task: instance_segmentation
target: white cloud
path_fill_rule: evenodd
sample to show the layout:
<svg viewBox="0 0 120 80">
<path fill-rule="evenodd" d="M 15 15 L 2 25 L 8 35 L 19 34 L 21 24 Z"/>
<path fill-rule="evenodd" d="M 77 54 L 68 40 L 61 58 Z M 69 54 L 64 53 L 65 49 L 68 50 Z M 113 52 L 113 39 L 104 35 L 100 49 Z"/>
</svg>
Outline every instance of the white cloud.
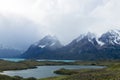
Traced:
<svg viewBox="0 0 120 80">
<path fill-rule="evenodd" d="M 67 43 L 78 36 L 82 33 L 84 32 L 91 31 L 98 33 L 101 33 L 109 29 L 116 28 L 120 28 L 117 26 L 120 26 L 120 15 L 119 17 L 120 11 L 119 12 L 120 5 L 120 1 L 118 0 L 0 0 L 0 12 L 3 16 L 4 15 L 10 16 L 10 14 L 15 15 L 22 16 L 34 22 L 35 23 L 41 25 L 37 28 L 39 28 L 39 31 L 38 31 L 41 37 L 41 34 L 53 34 L 57 36 L 63 43 Z M 0 23 L 3 23 L 1 19 Z M 16 25 L 15 25 L 14 28 L 18 26 Z M 25 28 L 28 29 L 30 28 Z M 33 32 L 34 33 L 37 31 Z"/>
<path fill-rule="evenodd" d="M 92 17 L 96 18 L 98 22 L 93 24 L 92 27 L 95 28 L 100 27 L 98 28 L 100 29 L 95 31 L 102 32 L 103 32 L 109 29 L 115 29 L 113 28 L 118 29 L 120 29 L 120 15 L 119 17 L 120 12 L 119 7 L 120 9 L 120 1 L 118 0 L 108 0 L 108 2 L 107 3 L 96 8 L 91 14 Z"/>
<path fill-rule="evenodd" d="M 39 28 L 43 26 L 40 26 L 39 24 L 39 26 L 31 21 L 23 17 L 19 16 L 14 16 L 16 15 L 12 16 L 13 15 L 9 16 L 6 16 L 0 15 L 0 44 L 1 44 L 11 47 L 19 49 L 21 49 L 25 50 L 29 45 L 37 40 L 39 40 L 42 36 L 43 35 L 39 33 Z M 42 29 L 41 30 L 42 32 Z"/>
</svg>

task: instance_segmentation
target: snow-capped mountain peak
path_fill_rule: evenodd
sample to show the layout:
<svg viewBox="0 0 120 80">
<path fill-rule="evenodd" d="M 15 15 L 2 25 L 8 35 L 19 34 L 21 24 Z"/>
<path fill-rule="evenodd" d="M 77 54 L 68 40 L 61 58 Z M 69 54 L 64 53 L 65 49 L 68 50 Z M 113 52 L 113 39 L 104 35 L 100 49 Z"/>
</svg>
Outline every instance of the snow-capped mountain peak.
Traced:
<svg viewBox="0 0 120 80">
<path fill-rule="evenodd" d="M 99 37 L 97 37 L 97 35 L 93 33 L 89 32 L 85 34 L 80 35 L 76 40 L 76 42 L 78 42 L 82 40 L 83 42 L 83 39 L 88 41 L 92 43 L 92 44 L 96 43 L 100 46 L 111 44 L 109 45 L 117 45 L 115 44 L 120 45 L 120 30 L 114 29 L 116 30 L 110 30 L 105 33 Z"/>
<path fill-rule="evenodd" d="M 89 38 L 92 39 L 96 37 L 97 36 L 93 33 L 89 32 L 85 35 Z"/>
<path fill-rule="evenodd" d="M 54 36 L 48 35 L 43 38 L 45 41 L 45 39 L 48 40 L 58 40 L 56 36 Z"/>
<path fill-rule="evenodd" d="M 29 48 L 24 54 L 23 57 L 27 58 L 46 59 L 71 59 L 88 60 L 99 60 L 104 59 L 102 60 L 108 59 L 106 60 L 111 59 L 109 60 L 114 59 L 120 59 L 119 52 L 120 54 L 120 31 L 118 30 L 111 30 L 105 33 L 100 36 L 97 36 L 93 33 L 88 32 L 88 33 L 82 35 L 75 39 L 70 43 L 67 45 L 63 47 L 59 48 L 60 47 L 60 43 L 59 43 L 58 39 L 56 39 L 50 36 L 47 36 L 42 39 L 37 43 L 35 47 L 34 46 Z"/>
<path fill-rule="evenodd" d="M 105 43 L 115 45 L 116 44 L 120 45 L 120 31 L 118 30 L 111 30 L 107 32 L 101 36 L 100 40 Z"/>
<path fill-rule="evenodd" d="M 75 40 L 78 42 L 83 39 L 85 38 L 89 39 L 87 40 L 90 41 L 95 38 L 96 38 L 96 35 L 94 33 L 88 32 L 89 33 L 82 34 Z"/>
<path fill-rule="evenodd" d="M 40 48 L 57 48 L 62 46 L 58 39 L 57 38 L 57 37 L 49 35 L 46 36 L 42 39 L 34 44 L 32 45 L 35 46 L 36 46 Z"/>
</svg>

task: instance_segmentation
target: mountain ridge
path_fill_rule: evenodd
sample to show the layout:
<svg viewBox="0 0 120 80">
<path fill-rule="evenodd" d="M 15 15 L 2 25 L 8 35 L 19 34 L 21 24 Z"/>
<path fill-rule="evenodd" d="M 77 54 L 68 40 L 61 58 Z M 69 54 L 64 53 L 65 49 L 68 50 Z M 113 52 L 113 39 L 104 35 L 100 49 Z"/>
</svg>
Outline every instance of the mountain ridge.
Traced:
<svg viewBox="0 0 120 80">
<path fill-rule="evenodd" d="M 2 44 L 0 44 L 0 58 L 14 58 L 19 57 L 22 53 L 22 51 L 17 49 L 6 46 Z"/>
<path fill-rule="evenodd" d="M 119 59 L 120 57 L 120 30 L 112 30 L 110 31 L 109 31 L 105 33 L 104 33 L 99 37 L 95 37 L 97 36 L 93 33 L 89 32 L 87 34 L 83 34 L 81 35 L 77 38 L 72 41 L 72 42 L 65 46 L 61 46 L 60 43 L 61 45 L 60 41 L 56 38 L 54 41 L 54 38 L 49 36 L 50 38 L 51 39 L 46 39 L 46 38 L 47 36 L 42 39 L 41 39 L 39 44 L 43 44 L 41 43 L 47 44 L 47 42 L 53 42 L 57 41 L 57 44 L 58 42 L 60 47 L 56 47 L 56 44 L 55 47 L 57 48 L 52 49 L 50 45 L 52 44 L 52 43 L 48 45 L 49 47 L 44 46 L 42 45 L 43 46 L 38 46 L 34 48 L 30 48 L 22 55 L 24 58 L 28 58 L 43 59 L 70 59 L 87 60 L 110 59 Z M 32 57 L 30 56 L 34 56 L 35 55 L 38 57 Z M 44 39 L 45 39 L 43 42 L 42 41 Z M 44 41 L 46 41 L 45 43 Z M 51 41 L 48 41 L 49 40 Z"/>
</svg>

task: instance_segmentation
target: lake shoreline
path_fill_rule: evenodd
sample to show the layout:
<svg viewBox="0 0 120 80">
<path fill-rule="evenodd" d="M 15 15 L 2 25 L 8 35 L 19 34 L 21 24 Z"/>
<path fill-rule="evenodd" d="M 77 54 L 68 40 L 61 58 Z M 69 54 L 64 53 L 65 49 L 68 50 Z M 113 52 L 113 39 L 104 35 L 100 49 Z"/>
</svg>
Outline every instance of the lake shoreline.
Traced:
<svg viewBox="0 0 120 80">
<path fill-rule="evenodd" d="M 9 69 L 6 67 L 8 66 L 6 65 L 11 66 L 13 67 L 8 70 L 20 70 L 22 69 L 20 68 L 16 69 L 16 65 L 17 63 L 17 67 L 23 67 L 21 68 L 27 67 L 26 69 L 30 69 L 28 67 L 30 66 L 34 67 L 33 66 L 37 67 L 40 66 L 61 66 L 66 65 L 71 66 L 69 65 L 75 66 L 73 65 L 81 66 L 79 65 L 90 66 L 102 66 L 106 67 L 103 69 L 99 69 L 95 70 L 97 69 L 92 70 L 90 69 L 86 71 L 85 69 L 85 71 L 81 70 L 78 69 L 78 72 L 79 70 L 81 74 L 81 71 L 84 76 L 84 74 L 87 75 L 87 73 L 91 73 L 95 71 L 96 72 L 97 70 L 99 74 L 99 70 L 101 73 L 102 71 L 101 76 L 103 72 L 107 70 L 108 73 L 112 73 L 111 70 L 111 68 L 112 66 L 116 66 L 116 63 L 119 67 L 119 65 L 118 65 L 120 61 L 118 60 L 116 60 L 112 61 L 114 60 L 100 61 L 83 61 L 69 62 L 60 62 L 46 61 L 40 61 L 28 60 L 16 62 L 1 60 L 0 59 L 0 63 L 3 63 L 1 64 L 0 65 L 0 69 L 1 71 L 5 71 Z M 63 80 L 59 78 L 63 77 L 62 78 L 64 77 L 60 76 L 58 77 L 52 77 L 52 79 L 51 78 L 37 79 L 36 80 L 58 80 L 56 79 L 61 80 Z M 3 67 L 4 63 L 6 66 Z M 113 70 L 115 67 L 112 68 Z M 72 76 L 71 74 L 69 77 Z M 120 68 L 116 68 L 118 69 Z M 109 70 L 110 68 L 110 72 Z M 77 75 L 76 73 L 75 75 Z M 1 74 L 0 76 L 2 76 Z M 25 80 L 27 80 L 26 78 Z M 84 80 L 86 80 L 85 78 Z M 23 66 L 20 66 L 21 65 Z M 4 69 L 5 68 L 7 69 Z M 66 78 L 66 75 L 65 76 Z"/>
<path fill-rule="evenodd" d="M 7 66 L 4 66 L 1 64 L 0 65 L 0 70 L 3 71 L 11 71 L 24 70 L 33 69 L 37 69 L 38 66 L 58 66 L 69 65 L 70 67 L 70 65 L 74 66 L 75 65 L 79 66 L 82 65 L 87 65 L 85 66 L 92 65 L 90 66 L 95 65 L 93 66 L 98 65 L 92 62 L 86 62 L 88 61 L 84 62 L 83 61 L 69 62 L 63 62 L 49 61 L 42 61 L 28 60 L 20 61 L 16 62 L 3 60 L 0 60 L 0 63 L 1 63 L 1 62 L 5 64 Z M 1 68 L 2 65 L 3 67 Z M 7 67 L 8 66 L 10 67 Z"/>
<path fill-rule="evenodd" d="M 89 66 L 75 65 L 59 65 L 61 66 L 56 65 L 52 66 L 53 65 L 48 66 L 50 65 L 46 66 L 37 66 L 37 68 L 31 69 L 21 70 L 17 70 L 3 71 L 1 74 L 12 76 L 16 76 L 14 75 L 20 76 L 24 78 L 33 77 L 38 79 L 41 78 L 52 77 L 56 76 L 60 76 L 60 74 L 57 74 L 53 72 L 55 71 L 62 68 L 73 70 L 76 69 L 101 69 L 105 67 L 103 66 Z M 31 74 L 32 72 L 32 76 Z"/>
</svg>

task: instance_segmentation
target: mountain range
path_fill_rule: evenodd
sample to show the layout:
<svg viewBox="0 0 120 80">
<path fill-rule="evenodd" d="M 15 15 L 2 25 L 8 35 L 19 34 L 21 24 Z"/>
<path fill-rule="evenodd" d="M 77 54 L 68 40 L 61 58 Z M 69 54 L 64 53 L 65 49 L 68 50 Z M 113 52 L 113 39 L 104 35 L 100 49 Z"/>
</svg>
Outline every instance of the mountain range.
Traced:
<svg viewBox="0 0 120 80">
<path fill-rule="evenodd" d="M 72 42 L 67 45 L 63 46 L 57 38 L 49 35 L 44 37 L 44 38 L 37 42 L 31 45 L 26 52 L 21 55 L 21 57 L 29 59 L 61 59 L 78 60 L 103 60 L 116 59 L 120 59 L 120 30 L 111 30 L 107 32 L 102 34 L 100 37 L 98 37 L 93 33 L 89 32 L 85 34 L 81 34 L 78 38 L 74 39 Z"/>
<path fill-rule="evenodd" d="M 15 58 L 20 56 L 23 52 L 20 50 L 6 46 L 2 44 L 0 44 L 0 58 Z"/>
</svg>

